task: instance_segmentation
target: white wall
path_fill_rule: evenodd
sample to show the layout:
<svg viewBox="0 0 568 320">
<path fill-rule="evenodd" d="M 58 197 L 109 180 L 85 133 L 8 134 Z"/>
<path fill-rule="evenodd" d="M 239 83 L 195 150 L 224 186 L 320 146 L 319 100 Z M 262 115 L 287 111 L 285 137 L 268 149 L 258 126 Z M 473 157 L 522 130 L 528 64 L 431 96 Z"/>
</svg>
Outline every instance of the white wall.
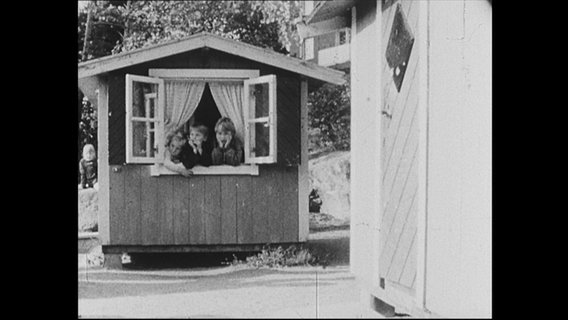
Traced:
<svg viewBox="0 0 568 320">
<path fill-rule="evenodd" d="M 491 214 L 491 111 L 491 54 L 492 10 L 489 1 L 451 1 L 435 0 L 429 2 L 429 54 L 428 153 L 426 286 L 425 303 L 429 310 L 441 315 L 451 317 L 491 317 Z"/>
<path fill-rule="evenodd" d="M 378 237 L 378 225 L 376 220 L 379 215 L 379 189 L 380 181 L 379 177 L 380 153 L 379 147 L 380 117 L 379 98 L 380 86 L 378 82 L 380 71 L 376 52 L 380 52 L 378 39 L 380 38 L 376 25 L 368 22 L 375 19 L 375 14 L 366 12 L 364 24 L 352 25 L 352 31 L 357 36 L 352 36 L 351 67 L 351 187 L 351 220 L 350 261 L 351 271 L 357 275 L 359 279 L 364 281 L 366 285 L 370 285 L 373 281 L 378 282 L 378 253 L 375 241 Z"/>
</svg>

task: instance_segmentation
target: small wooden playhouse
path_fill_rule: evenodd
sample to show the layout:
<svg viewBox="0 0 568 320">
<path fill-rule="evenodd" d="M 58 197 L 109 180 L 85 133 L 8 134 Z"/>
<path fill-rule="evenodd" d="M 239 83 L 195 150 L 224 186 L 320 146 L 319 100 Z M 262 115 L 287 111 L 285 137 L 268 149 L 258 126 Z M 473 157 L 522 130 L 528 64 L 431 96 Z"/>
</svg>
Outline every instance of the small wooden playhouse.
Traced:
<svg viewBox="0 0 568 320">
<path fill-rule="evenodd" d="M 334 0 L 316 2 L 313 10 L 299 27 L 301 38 L 306 38 L 350 28 L 351 116 L 351 225 L 350 268 L 362 285 L 362 299 L 365 309 L 389 314 L 406 313 L 416 317 L 491 317 L 492 293 L 491 246 L 492 242 L 491 145 L 491 73 L 492 9 L 490 1 L 452 0 Z"/>
<path fill-rule="evenodd" d="M 78 67 L 79 88 L 98 109 L 99 206 L 99 234 L 105 255 L 110 261 L 123 252 L 201 252 L 258 250 L 265 244 L 284 244 L 306 242 L 308 233 L 307 106 L 308 84 L 318 86 L 326 82 L 340 84 L 344 82 L 343 73 L 268 50 L 207 33 L 201 33 L 184 39 L 81 63 Z M 244 163 L 236 167 L 228 166 L 194 167 L 194 176 L 187 178 L 163 168 L 164 135 L 168 130 L 194 120 L 205 123 L 211 128 L 220 115 L 232 118 L 237 128 L 237 135 L 244 143 Z"/>
</svg>

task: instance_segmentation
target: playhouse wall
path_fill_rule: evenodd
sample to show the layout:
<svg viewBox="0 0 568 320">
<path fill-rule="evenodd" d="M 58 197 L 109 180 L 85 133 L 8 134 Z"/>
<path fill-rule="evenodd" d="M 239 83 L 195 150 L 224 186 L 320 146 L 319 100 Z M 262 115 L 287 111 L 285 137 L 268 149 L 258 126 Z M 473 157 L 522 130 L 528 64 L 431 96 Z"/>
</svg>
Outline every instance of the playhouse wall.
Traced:
<svg viewBox="0 0 568 320">
<path fill-rule="evenodd" d="M 217 50 L 209 49 L 205 51 L 196 50 L 113 71 L 109 75 L 109 163 L 119 165 L 125 163 L 125 147 L 126 143 L 125 134 L 125 73 L 146 76 L 150 68 L 181 69 L 189 68 L 204 69 L 250 69 L 259 70 L 261 75 L 275 74 L 277 78 L 277 156 L 279 165 L 298 165 L 300 161 L 301 147 L 308 147 L 300 145 L 300 79 L 299 75 L 250 60 L 238 57 Z"/>
<path fill-rule="evenodd" d="M 491 317 L 492 286 L 491 257 L 491 192 L 491 40 L 491 4 L 487 1 L 429 1 L 429 68 L 428 150 L 427 239 L 425 305 L 431 311 L 448 317 Z"/>
<path fill-rule="evenodd" d="M 302 214 L 307 215 L 307 201 L 299 201 L 300 197 L 308 198 L 307 187 L 300 185 L 306 181 L 299 176 L 301 148 L 307 148 L 307 144 L 300 146 L 301 137 L 300 128 L 301 80 L 298 75 L 210 49 L 206 51 L 188 52 L 111 72 L 108 76 L 108 116 L 109 184 L 108 245 L 136 245 L 259 244 L 285 242 L 297 242 L 301 240 L 299 229 Z M 176 175 L 150 176 L 150 165 L 125 164 L 125 73 L 148 76 L 148 68 L 204 68 L 259 69 L 260 75 L 277 74 L 278 135 L 278 164 L 259 165 L 259 176 L 225 175 L 193 176 L 189 178 Z"/>
<path fill-rule="evenodd" d="M 286 168 L 273 165 L 261 165 L 259 176 L 194 176 L 187 178 L 179 175 L 157 176 L 150 176 L 150 167 L 142 165 L 126 165 L 122 166 L 110 165 L 110 245 L 182 245 L 205 244 L 259 244 L 298 241 L 298 170 L 294 167 Z"/>
</svg>

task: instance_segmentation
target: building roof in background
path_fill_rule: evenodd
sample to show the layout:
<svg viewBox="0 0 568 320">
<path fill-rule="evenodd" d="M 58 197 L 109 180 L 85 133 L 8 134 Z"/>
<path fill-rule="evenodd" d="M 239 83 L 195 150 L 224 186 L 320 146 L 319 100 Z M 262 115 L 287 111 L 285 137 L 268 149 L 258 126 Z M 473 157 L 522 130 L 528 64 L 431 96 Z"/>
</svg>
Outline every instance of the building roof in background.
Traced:
<svg viewBox="0 0 568 320">
<path fill-rule="evenodd" d="M 355 4 L 357 0 L 337 0 L 333 1 L 318 1 L 314 4 L 314 8 L 306 20 L 306 24 L 314 23 L 324 21 L 333 18 L 337 16 L 342 16 L 346 14 Z"/>
</svg>

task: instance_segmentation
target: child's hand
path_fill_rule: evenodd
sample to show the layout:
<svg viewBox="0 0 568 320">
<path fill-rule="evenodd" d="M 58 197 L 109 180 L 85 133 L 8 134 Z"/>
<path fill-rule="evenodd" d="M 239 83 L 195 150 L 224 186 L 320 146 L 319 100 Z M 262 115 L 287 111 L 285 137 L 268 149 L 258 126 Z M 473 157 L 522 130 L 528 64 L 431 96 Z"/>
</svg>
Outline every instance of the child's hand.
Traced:
<svg viewBox="0 0 568 320">
<path fill-rule="evenodd" d="M 229 135 L 227 138 L 225 145 L 222 147 L 225 149 L 227 148 L 232 139 L 233 138 Z"/>
<path fill-rule="evenodd" d="M 184 169 L 186 170 L 182 170 L 180 173 L 184 176 L 187 177 L 191 177 L 193 175 L 193 171 L 188 169 Z"/>
<path fill-rule="evenodd" d="M 218 138 L 217 137 L 217 142 L 220 148 L 223 149 L 224 147 L 224 141 Z"/>
<path fill-rule="evenodd" d="M 197 153 L 198 146 L 192 141 L 190 141 L 192 140 L 188 141 L 188 143 L 193 150 L 194 154 Z"/>
</svg>

